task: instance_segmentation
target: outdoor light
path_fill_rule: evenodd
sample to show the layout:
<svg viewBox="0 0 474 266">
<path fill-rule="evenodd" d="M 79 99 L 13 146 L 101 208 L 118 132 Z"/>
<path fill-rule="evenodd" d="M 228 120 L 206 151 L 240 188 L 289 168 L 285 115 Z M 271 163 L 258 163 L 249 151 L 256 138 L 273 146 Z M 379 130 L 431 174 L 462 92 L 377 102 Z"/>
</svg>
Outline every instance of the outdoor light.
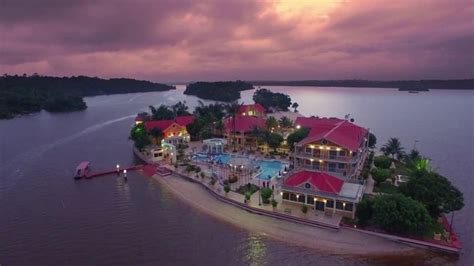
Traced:
<svg viewBox="0 0 474 266">
<path fill-rule="evenodd" d="M 337 151 L 340 151 L 342 149 L 340 148 L 336 148 Z"/>
<path fill-rule="evenodd" d="M 312 158 L 310 158 L 310 161 L 313 162 L 315 160 Z"/>
<path fill-rule="evenodd" d="M 316 197 L 314 197 L 314 201 L 317 201 L 318 198 Z"/>
<path fill-rule="evenodd" d="M 327 203 L 327 200 L 325 199 L 322 201 L 325 203 Z"/>
<path fill-rule="evenodd" d="M 126 174 L 127 172 L 126 168 L 125 170 L 124 168 L 123 173 Z"/>
<path fill-rule="evenodd" d="M 346 205 L 345 201 L 344 203 L 343 201 L 343 207 L 347 206 Z"/>
<path fill-rule="evenodd" d="M 299 198 L 299 194 L 296 195 L 297 199 Z"/>
<path fill-rule="evenodd" d="M 299 129 L 302 127 L 299 125 L 297 125 L 296 128 Z"/>
<path fill-rule="evenodd" d="M 325 149 L 329 150 L 332 148 L 328 147 Z"/>
<path fill-rule="evenodd" d="M 313 149 L 316 147 L 313 145 L 309 145 L 310 148 Z"/>
<path fill-rule="evenodd" d="M 323 146 L 319 146 L 320 149 L 324 149 L 324 147 Z"/>
<path fill-rule="evenodd" d="M 319 160 L 320 163 L 323 163 L 323 160 Z"/>
<path fill-rule="evenodd" d="M 117 171 L 119 168 L 119 164 L 117 164 L 116 167 Z"/>
<path fill-rule="evenodd" d="M 280 192 L 281 197 L 283 194 L 283 192 Z"/>
</svg>

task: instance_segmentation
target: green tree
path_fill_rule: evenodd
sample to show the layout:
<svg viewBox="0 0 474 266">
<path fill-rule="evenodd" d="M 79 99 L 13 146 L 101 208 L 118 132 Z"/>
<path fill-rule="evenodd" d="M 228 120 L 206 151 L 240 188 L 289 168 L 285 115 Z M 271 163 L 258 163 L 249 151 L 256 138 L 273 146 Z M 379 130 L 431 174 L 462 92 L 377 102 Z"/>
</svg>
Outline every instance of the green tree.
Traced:
<svg viewBox="0 0 474 266">
<path fill-rule="evenodd" d="M 380 155 L 382 156 L 378 156 L 374 157 L 374 164 L 375 166 L 380 168 L 389 169 L 391 165 L 392 162 L 390 158 L 384 155 Z"/>
<path fill-rule="evenodd" d="M 150 130 L 150 135 L 158 144 L 158 140 L 162 138 L 163 137 L 163 133 L 161 129 L 157 127 L 155 127 Z"/>
<path fill-rule="evenodd" d="M 254 102 L 257 103 L 261 104 L 263 106 L 268 110 L 269 108 L 273 108 L 275 109 L 284 111 L 288 111 L 288 109 L 291 105 L 291 98 L 286 94 L 275 92 L 273 92 L 267 89 L 263 88 L 255 91 L 253 97 Z"/>
<path fill-rule="evenodd" d="M 375 148 L 376 142 L 377 144 L 377 139 L 375 135 L 373 133 L 369 132 L 368 143 L 369 148 Z"/>
<path fill-rule="evenodd" d="M 401 192 L 406 195 L 424 204 L 432 217 L 437 217 L 442 213 L 448 213 L 462 209 L 464 206 L 464 198 L 462 193 L 455 187 L 451 183 L 448 179 L 434 172 L 426 172 L 418 176 L 411 177 L 405 186 L 401 187 Z"/>
<path fill-rule="evenodd" d="M 292 121 L 288 118 L 288 117 L 284 116 L 283 117 L 282 116 L 278 122 L 280 127 L 283 128 L 291 128 L 293 125 Z"/>
<path fill-rule="evenodd" d="M 357 204 L 356 215 L 358 222 L 358 224 L 363 225 L 367 223 L 371 218 L 372 220 L 373 210 L 373 200 L 372 200 L 368 198 L 364 198 Z"/>
<path fill-rule="evenodd" d="M 189 107 L 186 105 L 186 101 L 183 102 L 179 101 L 179 102 L 171 106 L 171 109 L 173 113 L 174 117 L 179 116 L 191 115 L 189 111 L 188 112 Z"/>
<path fill-rule="evenodd" d="M 388 156 L 390 154 L 393 159 L 400 159 L 403 155 L 404 154 L 403 152 L 404 148 L 402 147 L 401 143 L 398 138 L 390 138 L 386 144 L 381 148 L 381 150 L 384 154 Z"/>
<path fill-rule="evenodd" d="M 294 110 L 294 112 L 298 112 L 297 107 L 298 109 L 299 105 L 297 102 L 294 102 L 291 106 Z"/>
<path fill-rule="evenodd" d="M 371 170 L 371 173 L 372 177 L 376 183 L 377 186 L 379 186 L 381 182 L 387 181 L 386 180 L 389 176 L 390 178 L 390 171 L 385 169 L 377 168 L 375 168 Z"/>
<path fill-rule="evenodd" d="M 172 119 L 174 118 L 174 114 L 172 110 L 167 106 L 162 104 L 158 108 L 154 108 L 156 107 L 150 105 L 149 108 L 151 112 L 151 119 L 154 120 L 167 120 Z"/>
<path fill-rule="evenodd" d="M 373 206 L 373 220 L 379 227 L 389 232 L 421 235 L 426 232 L 427 228 L 432 224 L 432 220 L 423 204 L 415 200 L 400 194 L 388 194 L 376 197 Z"/>
<path fill-rule="evenodd" d="M 256 147 L 260 146 L 259 145 L 259 143 L 265 142 L 265 137 L 267 134 L 268 133 L 264 130 L 255 126 L 250 133 L 250 136 L 254 138 L 255 138 L 256 142 Z"/>
<path fill-rule="evenodd" d="M 270 116 L 266 119 L 265 123 L 265 127 L 266 125 L 267 130 L 272 130 L 278 126 L 278 122 L 275 117 L 271 116 Z"/>
<path fill-rule="evenodd" d="M 135 142 L 134 143 L 135 147 L 141 151 L 146 146 L 151 144 L 150 139 L 146 130 L 145 126 L 143 124 L 139 124 L 137 125 L 136 125 L 131 129 L 129 139 L 130 139 Z"/>
<path fill-rule="evenodd" d="M 283 137 L 279 134 L 275 133 L 268 133 L 265 139 L 267 145 L 275 151 L 280 145 L 283 141 Z"/>
<path fill-rule="evenodd" d="M 269 203 L 269 200 L 273 193 L 273 191 L 269 188 L 262 188 L 261 191 L 261 195 L 263 203 Z"/>
<path fill-rule="evenodd" d="M 296 130 L 287 137 L 287 142 L 291 149 L 293 150 L 294 146 L 294 143 L 298 143 L 299 142 L 308 136 L 310 129 L 308 128 L 301 128 Z"/>
</svg>

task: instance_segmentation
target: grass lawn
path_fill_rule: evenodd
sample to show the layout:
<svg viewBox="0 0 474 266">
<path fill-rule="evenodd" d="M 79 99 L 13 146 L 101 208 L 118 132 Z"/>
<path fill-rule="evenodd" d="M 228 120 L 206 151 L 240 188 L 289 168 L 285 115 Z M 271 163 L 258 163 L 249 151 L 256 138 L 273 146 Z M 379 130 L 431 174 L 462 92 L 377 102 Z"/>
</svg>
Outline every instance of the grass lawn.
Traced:
<svg viewBox="0 0 474 266">
<path fill-rule="evenodd" d="M 391 182 L 392 181 L 385 181 L 387 182 L 383 182 L 378 186 L 375 185 L 373 191 L 376 192 L 387 193 L 389 194 L 398 193 L 398 188 L 394 186 Z"/>
<path fill-rule="evenodd" d="M 402 163 L 398 161 L 395 161 L 396 170 L 395 168 L 394 170 L 394 174 L 397 175 L 403 175 L 410 176 L 411 171 L 407 166 Z"/>
</svg>

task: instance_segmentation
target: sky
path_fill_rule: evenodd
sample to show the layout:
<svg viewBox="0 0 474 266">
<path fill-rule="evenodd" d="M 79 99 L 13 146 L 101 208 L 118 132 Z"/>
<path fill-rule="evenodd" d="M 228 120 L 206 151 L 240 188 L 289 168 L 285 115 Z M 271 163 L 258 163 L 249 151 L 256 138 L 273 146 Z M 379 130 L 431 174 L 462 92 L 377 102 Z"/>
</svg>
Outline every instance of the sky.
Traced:
<svg viewBox="0 0 474 266">
<path fill-rule="evenodd" d="M 0 74 L 34 74 L 60 76 L 87 75 L 107 78 L 122 77 L 160 81 L 237 80 L 369 79 L 382 80 L 413 79 L 449 79 L 472 78 L 474 70 L 474 0 L 293 0 L 289 1 L 217 0 L 204 1 L 184 0 L 110 0 L 106 1 L 76 0 L 0 0 Z"/>
</svg>

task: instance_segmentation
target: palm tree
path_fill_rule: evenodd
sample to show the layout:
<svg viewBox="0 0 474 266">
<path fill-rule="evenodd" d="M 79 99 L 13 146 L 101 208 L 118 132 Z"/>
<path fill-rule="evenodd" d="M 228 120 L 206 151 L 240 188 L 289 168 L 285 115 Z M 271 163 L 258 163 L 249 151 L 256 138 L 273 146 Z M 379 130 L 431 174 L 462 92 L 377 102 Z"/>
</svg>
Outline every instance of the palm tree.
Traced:
<svg viewBox="0 0 474 266">
<path fill-rule="evenodd" d="M 291 107 L 294 108 L 294 112 L 298 112 L 297 109 L 299 106 L 300 105 L 296 102 L 294 102 Z"/>
<path fill-rule="evenodd" d="M 236 123 L 235 125 L 236 121 L 235 122 L 236 115 L 241 105 L 237 102 L 232 102 L 226 106 L 226 111 L 228 115 L 228 117 L 231 117 L 232 121 L 233 130 L 232 133 L 233 150 L 235 153 L 236 149 Z"/>
<path fill-rule="evenodd" d="M 266 133 L 265 131 L 261 129 L 256 126 L 251 130 L 250 136 L 254 137 L 256 141 L 256 146 L 258 150 L 259 145 L 259 141 L 264 141 Z"/>
<path fill-rule="evenodd" d="M 281 117 L 279 121 L 278 121 L 281 128 L 288 128 L 292 127 L 293 123 L 292 122 L 288 117 L 284 116 L 282 117 Z"/>
<path fill-rule="evenodd" d="M 161 129 L 157 127 L 155 127 L 150 130 L 150 134 L 154 140 L 155 143 L 159 143 L 158 142 L 157 138 L 158 139 L 163 137 L 163 133 Z"/>
<path fill-rule="evenodd" d="M 402 147 L 401 143 L 398 138 L 390 138 L 386 144 L 381 148 L 381 150 L 386 156 L 391 155 L 392 159 L 396 159 L 395 158 L 399 159 L 403 156 L 404 152 L 404 148 Z"/>
</svg>

